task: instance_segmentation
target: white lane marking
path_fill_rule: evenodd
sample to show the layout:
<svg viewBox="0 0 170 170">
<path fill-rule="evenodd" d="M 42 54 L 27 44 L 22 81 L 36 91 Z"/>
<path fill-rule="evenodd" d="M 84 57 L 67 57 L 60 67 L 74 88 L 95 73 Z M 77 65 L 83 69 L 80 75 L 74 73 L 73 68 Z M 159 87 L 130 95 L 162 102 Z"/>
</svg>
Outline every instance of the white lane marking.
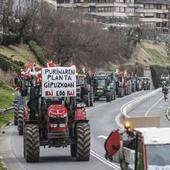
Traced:
<svg viewBox="0 0 170 170">
<path fill-rule="evenodd" d="M 119 114 L 117 114 L 116 118 L 115 116 L 115 121 L 117 125 L 121 128 L 123 128 L 123 124 L 121 123 L 120 118 L 122 115 L 120 112 Z"/>
<path fill-rule="evenodd" d="M 107 160 L 92 150 L 91 151 L 91 155 L 99 160 L 105 164 L 115 169 L 116 170 L 120 170 L 120 167 L 114 163 L 111 162 Z"/>
<path fill-rule="evenodd" d="M 98 136 L 99 140 L 100 138 L 107 139 L 107 136 L 102 135 Z"/>
<path fill-rule="evenodd" d="M 150 111 L 164 98 L 162 96 L 159 100 L 148 109 L 145 114 L 145 117 L 147 117 Z"/>
<path fill-rule="evenodd" d="M 86 111 L 90 111 L 101 107 L 110 103 L 104 103 L 99 105 L 98 105 L 91 108 L 86 109 Z"/>
<path fill-rule="evenodd" d="M 114 102 L 122 99 L 123 98 L 117 98 L 117 99 L 110 102 L 105 103 L 101 104 L 98 105 L 91 108 L 87 108 L 86 111 L 89 111 L 97 109 L 105 105 L 107 105 Z M 136 95 L 137 94 L 141 92 L 136 92 L 134 93 L 130 94 L 132 95 L 124 96 L 123 99 L 124 99 L 128 97 Z M 126 105 L 131 102 L 133 101 L 133 100 L 125 104 Z M 143 94 L 142 93 L 142 95 L 143 95 Z M 135 98 L 135 100 L 136 100 L 136 99 Z"/>
</svg>

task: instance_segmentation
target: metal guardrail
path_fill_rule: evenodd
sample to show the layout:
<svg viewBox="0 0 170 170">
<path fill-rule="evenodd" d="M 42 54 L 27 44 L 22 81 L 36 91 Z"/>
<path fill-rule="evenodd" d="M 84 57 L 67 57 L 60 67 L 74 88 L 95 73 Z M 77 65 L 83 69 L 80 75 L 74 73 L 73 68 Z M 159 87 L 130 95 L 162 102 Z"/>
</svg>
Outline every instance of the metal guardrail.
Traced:
<svg viewBox="0 0 170 170">
<path fill-rule="evenodd" d="M 5 108 L 7 109 L 0 110 L 0 116 L 6 114 L 8 112 L 13 110 L 14 108 L 15 107 L 11 107 L 9 108 Z"/>
</svg>

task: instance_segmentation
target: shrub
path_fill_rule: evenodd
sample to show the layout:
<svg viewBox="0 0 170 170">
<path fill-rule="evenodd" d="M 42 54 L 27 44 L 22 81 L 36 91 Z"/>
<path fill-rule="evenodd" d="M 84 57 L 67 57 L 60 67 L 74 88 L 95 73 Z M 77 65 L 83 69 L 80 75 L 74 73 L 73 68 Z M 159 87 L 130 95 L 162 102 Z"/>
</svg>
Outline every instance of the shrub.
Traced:
<svg viewBox="0 0 170 170">
<path fill-rule="evenodd" d="M 11 44 L 14 44 L 19 42 L 18 36 L 10 34 L 1 34 L 0 37 L 0 43 L 3 45 L 7 46 Z"/>
<path fill-rule="evenodd" d="M 18 73 L 19 73 L 20 69 L 20 68 L 24 66 L 24 63 L 23 62 L 14 60 L 14 62 L 12 59 L 5 56 L 1 54 L 0 55 L 0 68 L 4 71 L 14 71 Z"/>
<path fill-rule="evenodd" d="M 43 66 L 45 66 L 47 62 L 47 60 L 45 56 L 43 48 L 42 48 L 34 41 L 30 41 L 29 43 L 29 47 L 34 54 L 37 58 L 38 62 Z"/>
</svg>

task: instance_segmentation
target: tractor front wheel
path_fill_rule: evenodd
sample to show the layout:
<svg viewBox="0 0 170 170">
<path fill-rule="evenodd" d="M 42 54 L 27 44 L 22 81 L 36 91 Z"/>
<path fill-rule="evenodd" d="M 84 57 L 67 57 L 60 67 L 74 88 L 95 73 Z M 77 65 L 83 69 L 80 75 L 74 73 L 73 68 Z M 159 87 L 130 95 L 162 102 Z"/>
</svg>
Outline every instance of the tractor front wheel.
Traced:
<svg viewBox="0 0 170 170">
<path fill-rule="evenodd" d="M 40 149 L 39 132 L 39 130 L 38 125 L 34 124 L 27 124 L 25 125 L 24 136 L 24 152 L 25 158 L 27 162 L 37 162 L 39 161 Z"/>
<path fill-rule="evenodd" d="M 89 161 L 90 155 L 90 127 L 88 123 L 80 123 L 76 125 L 78 126 L 76 128 L 77 138 L 76 153 L 76 159 L 79 161 Z"/>
<path fill-rule="evenodd" d="M 23 135 L 23 113 L 24 115 L 23 107 L 20 107 L 18 113 L 18 131 L 19 135 Z"/>
<path fill-rule="evenodd" d="M 112 99 L 111 93 L 109 92 L 107 92 L 106 95 L 106 102 L 110 102 Z"/>
</svg>

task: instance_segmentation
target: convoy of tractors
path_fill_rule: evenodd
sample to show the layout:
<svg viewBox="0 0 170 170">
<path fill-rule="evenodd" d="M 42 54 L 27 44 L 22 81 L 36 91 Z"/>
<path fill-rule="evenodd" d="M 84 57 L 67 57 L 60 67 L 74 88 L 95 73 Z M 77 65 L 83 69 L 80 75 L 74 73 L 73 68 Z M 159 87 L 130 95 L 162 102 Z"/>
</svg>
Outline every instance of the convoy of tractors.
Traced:
<svg viewBox="0 0 170 170">
<path fill-rule="evenodd" d="M 19 135 L 23 135 L 23 149 L 24 151 L 23 156 L 27 162 L 38 162 L 40 157 L 40 146 L 49 147 L 65 147 L 70 146 L 70 152 L 71 156 L 76 158 L 76 160 L 83 161 L 88 161 L 90 156 L 90 127 L 89 122 L 86 117 L 85 107 L 93 106 L 94 102 L 105 99 L 107 103 L 114 100 L 118 97 L 122 97 L 143 89 L 146 90 L 150 89 L 150 80 L 146 78 L 134 76 L 120 71 L 97 71 L 91 76 L 84 74 L 77 74 L 75 66 L 63 67 L 56 65 L 50 60 L 45 68 L 43 68 L 35 64 L 29 65 L 21 70 L 20 74 L 15 79 L 16 91 L 16 95 L 14 103 L 14 124 L 17 125 Z"/>
</svg>

